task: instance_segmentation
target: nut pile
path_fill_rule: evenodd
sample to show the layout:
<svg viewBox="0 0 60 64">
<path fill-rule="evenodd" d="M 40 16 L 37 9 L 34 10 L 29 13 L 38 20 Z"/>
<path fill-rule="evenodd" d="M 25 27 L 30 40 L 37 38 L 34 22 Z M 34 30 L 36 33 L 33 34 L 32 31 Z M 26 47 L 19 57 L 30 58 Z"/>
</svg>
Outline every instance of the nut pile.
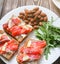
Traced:
<svg viewBox="0 0 60 64">
<path fill-rule="evenodd" d="M 29 24 L 35 28 L 35 29 L 42 25 L 43 20 L 44 21 L 47 22 L 48 19 L 46 14 L 43 12 L 37 7 L 31 10 L 25 9 L 24 12 L 20 12 L 18 17 L 24 21 L 25 21 L 26 24 Z"/>
</svg>

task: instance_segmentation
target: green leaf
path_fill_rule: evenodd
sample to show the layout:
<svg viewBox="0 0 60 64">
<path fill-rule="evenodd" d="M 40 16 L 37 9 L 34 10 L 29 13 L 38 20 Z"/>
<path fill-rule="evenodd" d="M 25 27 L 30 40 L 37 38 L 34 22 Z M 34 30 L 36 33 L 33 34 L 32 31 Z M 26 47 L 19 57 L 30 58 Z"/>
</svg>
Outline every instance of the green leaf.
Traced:
<svg viewBox="0 0 60 64">
<path fill-rule="evenodd" d="M 52 48 L 59 47 L 60 45 L 60 28 L 54 27 L 52 24 L 54 21 L 52 16 L 51 21 L 47 22 L 43 22 L 43 26 L 40 26 L 39 29 L 35 30 L 35 34 L 37 38 L 41 40 L 45 40 L 47 44 L 46 48 L 45 49 L 44 54 L 47 60 L 48 58 L 49 53 L 50 55 L 50 49 Z"/>
</svg>

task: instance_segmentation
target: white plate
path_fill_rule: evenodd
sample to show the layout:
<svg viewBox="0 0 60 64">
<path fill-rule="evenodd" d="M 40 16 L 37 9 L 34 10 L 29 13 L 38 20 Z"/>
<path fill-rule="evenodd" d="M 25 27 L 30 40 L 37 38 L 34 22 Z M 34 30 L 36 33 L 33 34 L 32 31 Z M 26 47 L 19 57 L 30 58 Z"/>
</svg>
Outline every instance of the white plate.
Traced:
<svg viewBox="0 0 60 64">
<path fill-rule="evenodd" d="M 31 5 L 29 6 L 25 6 L 19 7 L 6 14 L 1 20 L 0 23 L 0 29 L 2 29 L 2 25 L 6 22 L 7 22 L 7 21 L 13 14 L 17 16 L 18 16 L 18 15 L 20 11 L 24 11 L 25 8 L 30 9 L 32 9 L 37 6 Z M 47 61 L 44 57 L 44 55 L 39 62 L 39 64 L 52 64 L 52 62 L 54 62 L 60 55 L 60 48 L 53 48 L 55 49 L 51 49 L 51 55 L 50 53 L 49 57 Z M 48 20 L 50 20 L 52 16 L 53 16 L 53 17 L 55 21 L 58 17 L 56 14 L 46 8 L 38 6 L 43 12 L 47 14 L 48 18 Z M 14 56 L 13 57 L 10 61 L 8 61 L 1 57 L 7 64 L 14 64 L 12 63 L 17 64 L 18 64 L 16 60 L 16 55 Z M 29 35 L 33 38 L 35 37 L 31 35 L 33 34 Z"/>
<path fill-rule="evenodd" d="M 56 6 L 57 7 L 60 9 L 60 0 L 52 0 L 53 2 Z"/>
</svg>

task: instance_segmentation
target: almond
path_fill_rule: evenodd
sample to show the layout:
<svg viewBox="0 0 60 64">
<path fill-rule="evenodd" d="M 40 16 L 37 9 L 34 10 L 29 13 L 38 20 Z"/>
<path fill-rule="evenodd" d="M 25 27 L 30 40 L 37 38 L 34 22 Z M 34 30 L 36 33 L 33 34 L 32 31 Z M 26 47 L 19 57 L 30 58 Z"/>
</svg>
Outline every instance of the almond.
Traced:
<svg viewBox="0 0 60 64">
<path fill-rule="evenodd" d="M 34 19 L 35 21 L 38 17 L 38 15 L 35 15 Z"/>
<path fill-rule="evenodd" d="M 35 25 L 38 23 L 35 21 L 34 24 Z"/>
<path fill-rule="evenodd" d="M 33 22 L 35 20 L 32 18 L 30 18 L 30 21 Z"/>
<path fill-rule="evenodd" d="M 42 22 L 39 22 L 39 25 L 42 26 Z"/>
<path fill-rule="evenodd" d="M 39 16 L 38 14 L 38 18 L 41 18 L 40 14 Z"/>
<path fill-rule="evenodd" d="M 40 26 L 35 25 L 34 24 L 34 29 L 36 29 Z"/>
<path fill-rule="evenodd" d="M 45 17 L 47 15 L 44 13 L 42 11 L 40 15 L 43 17 Z"/>
<path fill-rule="evenodd" d="M 25 15 L 24 12 L 20 12 L 19 14 L 21 15 Z"/>
<path fill-rule="evenodd" d="M 27 9 L 24 10 L 26 14 L 29 14 L 31 12 Z"/>
<path fill-rule="evenodd" d="M 39 11 L 39 7 L 35 7 L 33 10 L 37 11 L 38 9 Z"/>
<path fill-rule="evenodd" d="M 44 21 L 47 21 L 48 20 L 46 15 L 44 18 Z"/>
<path fill-rule="evenodd" d="M 24 20 L 26 24 L 27 23 L 28 25 L 29 21 L 28 20 Z"/>
<path fill-rule="evenodd" d="M 33 16 L 38 15 L 42 12 L 39 10 L 35 12 L 34 14 L 35 15 Z"/>
<path fill-rule="evenodd" d="M 43 21 L 45 19 L 42 17 L 41 16 L 40 21 Z"/>
<path fill-rule="evenodd" d="M 24 16 L 22 15 L 17 16 L 22 19 L 23 19 Z"/>
</svg>

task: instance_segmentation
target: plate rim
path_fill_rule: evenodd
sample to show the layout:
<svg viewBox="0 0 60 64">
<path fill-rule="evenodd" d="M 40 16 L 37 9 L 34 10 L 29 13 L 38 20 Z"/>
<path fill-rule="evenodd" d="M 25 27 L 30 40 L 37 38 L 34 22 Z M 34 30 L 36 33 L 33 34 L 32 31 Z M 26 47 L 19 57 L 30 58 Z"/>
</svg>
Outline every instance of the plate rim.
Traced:
<svg viewBox="0 0 60 64">
<path fill-rule="evenodd" d="M 1 20 L 5 18 L 3 17 L 5 17 L 11 13 L 13 13 L 11 12 L 19 8 L 24 7 L 34 6 L 36 5 L 30 5 L 28 6 L 22 6 L 14 9 L 10 11 L 1 18 L 0 22 L 1 24 Z M 52 11 L 47 8 L 40 6 L 37 7 L 43 7 L 41 8 L 47 9 L 52 12 Z M 54 12 L 53 13 L 58 17 Z"/>
<path fill-rule="evenodd" d="M 22 6 L 15 8 L 8 12 L 4 15 L 2 17 L 0 20 L 0 21 L 6 16 L 15 10 L 20 8 L 25 7 L 35 6 L 43 8 L 48 10 L 53 13 L 58 17 L 58 15 L 56 14 L 51 10 L 45 7 L 36 5 L 25 5 L 27 6 Z"/>
<path fill-rule="evenodd" d="M 58 3 L 57 5 L 55 0 L 52 0 L 52 1 L 55 5 L 56 7 L 60 9 L 60 6 L 59 8 Z M 58 1 L 57 0 L 57 2 L 58 2 Z"/>
</svg>

